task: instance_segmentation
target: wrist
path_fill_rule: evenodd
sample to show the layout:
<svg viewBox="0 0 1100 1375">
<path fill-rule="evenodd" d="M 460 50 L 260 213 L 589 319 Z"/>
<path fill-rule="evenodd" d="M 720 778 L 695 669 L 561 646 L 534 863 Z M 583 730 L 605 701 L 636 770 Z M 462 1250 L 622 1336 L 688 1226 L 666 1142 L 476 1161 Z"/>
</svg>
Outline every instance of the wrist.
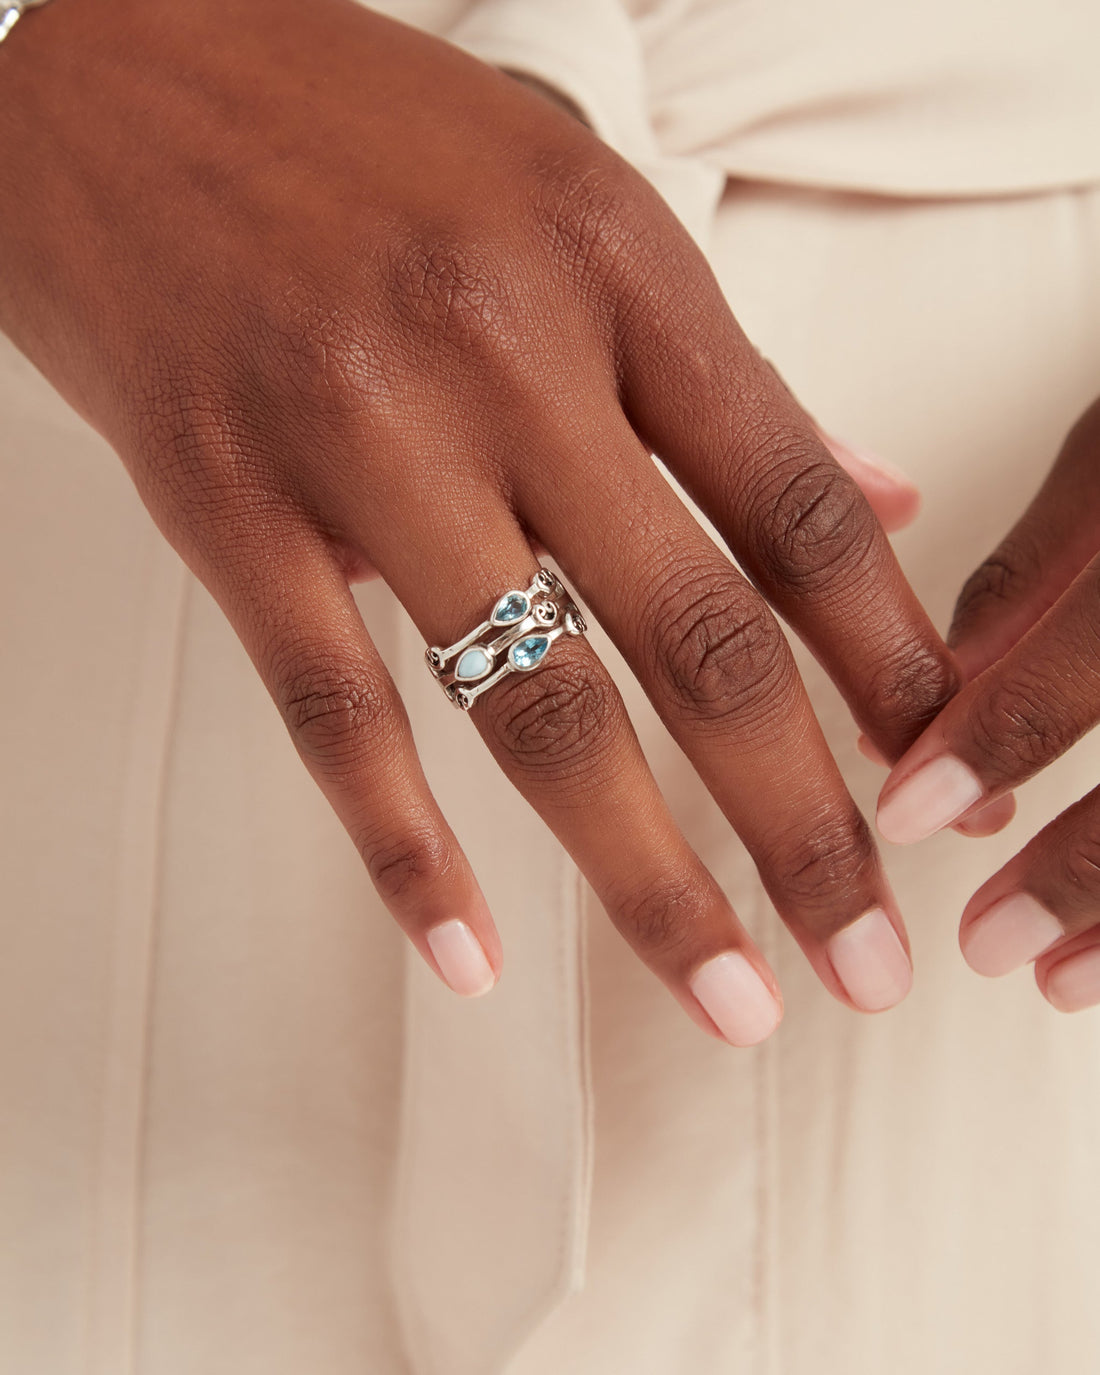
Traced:
<svg viewBox="0 0 1100 1375">
<path fill-rule="evenodd" d="M 169 7 L 167 0 L 57 0 L 26 13 L 0 48 L 0 327 L 73 402 L 72 369 L 60 355 L 78 339 L 97 339 L 105 316 L 95 250 L 118 234 L 121 207 L 117 204 L 126 156 L 125 133 L 151 117 L 162 63 L 155 35 Z"/>
</svg>

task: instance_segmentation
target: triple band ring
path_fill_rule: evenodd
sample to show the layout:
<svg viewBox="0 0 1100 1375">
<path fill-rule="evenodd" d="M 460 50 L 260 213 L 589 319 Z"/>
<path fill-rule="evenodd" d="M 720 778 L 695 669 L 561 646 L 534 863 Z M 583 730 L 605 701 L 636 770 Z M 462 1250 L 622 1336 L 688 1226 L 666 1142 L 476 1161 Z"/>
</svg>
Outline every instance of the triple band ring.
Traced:
<svg viewBox="0 0 1100 1375">
<path fill-rule="evenodd" d="M 497 600 L 487 618 L 449 648 L 429 647 L 424 654 L 429 668 L 454 706 L 467 711 L 478 696 L 511 672 L 529 672 L 543 662 L 554 641 L 563 634 L 583 635 L 587 627 L 585 620 L 560 579 L 548 569 L 542 567 L 525 590 L 508 589 Z"/>
</svg>

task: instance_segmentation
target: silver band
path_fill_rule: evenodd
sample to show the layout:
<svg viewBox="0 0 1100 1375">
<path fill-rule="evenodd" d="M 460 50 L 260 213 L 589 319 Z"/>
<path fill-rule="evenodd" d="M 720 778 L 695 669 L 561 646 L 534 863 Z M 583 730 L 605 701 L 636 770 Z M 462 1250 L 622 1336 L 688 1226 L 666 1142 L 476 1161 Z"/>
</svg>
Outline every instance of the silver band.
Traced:
<svg viewBox="0 0 1100 1375">
<path fill-rule="evenodd" d="M 48 0 L 0 0 L 0 43 L 7 37 L 25 12 L 45 4 Z"/>
<path fill-rule="evenodd" d="M 478 696 L 510 672 L 529 672 L 543 662 L 554 640 L 563 634 L 582 635 L 587 624 L 560 579 L 548 569 L 542 567 L 525 590 L 509 589 L 497 599 L 488 617 L 456 643 L 445 649 L 431 645 L 424 654 L 429 668 L 455 706 L 467 711 Z"/>
</svg>

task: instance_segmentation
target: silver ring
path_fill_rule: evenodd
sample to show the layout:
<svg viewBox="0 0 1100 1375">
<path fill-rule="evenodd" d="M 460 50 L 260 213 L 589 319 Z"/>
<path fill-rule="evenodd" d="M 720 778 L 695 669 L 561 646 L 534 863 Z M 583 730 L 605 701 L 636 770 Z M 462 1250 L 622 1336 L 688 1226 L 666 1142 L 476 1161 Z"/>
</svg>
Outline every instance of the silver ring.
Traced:
<svg viewBox="0 0 1100 1375">
<path fill-rule="evenodd" d="M 460 640 L 446 649 L 431 645 L 424 653 L 429 668 L 454 706 L 467 711 L 478 696 L 511 672 L 529 672 L 543 663 L 552 644 L 561 634 L 582 635 L 588 626 L 559 577 L 542 566 L 525 590 L 509 589 L 497 599 L 488 617 Z"/>
</svg>

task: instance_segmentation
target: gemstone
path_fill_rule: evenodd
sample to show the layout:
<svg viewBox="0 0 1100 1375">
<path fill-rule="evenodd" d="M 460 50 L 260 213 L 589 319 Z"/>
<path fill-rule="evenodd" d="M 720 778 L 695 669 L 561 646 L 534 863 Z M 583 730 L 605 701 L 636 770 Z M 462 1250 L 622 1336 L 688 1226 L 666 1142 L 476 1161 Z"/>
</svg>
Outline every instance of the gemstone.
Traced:
<svg viewBox="0 0 1100 1375">
<path fill-rule="evenodd" d="M 510 624 L 521 620 L 528 614 L 530 607 L 530 600 L 525 593 L 518 591 L 509 591 L 500 598 L 494 608 L 490 619 L 493 624 Z"/>
<path fill-rule="evenodd" d="M 455 678 L 461 680 L 468 681 L 480 678 L 488 672 L 491 664 L 490 658 L 483 648 L 475 646 L 466 650 L 459 659 L 455 669 Z"/>
<path fill-rule="evenodd" d="M 509 650 L 509 658 L 515 667 L 522 670 L 533 668 L 543 656 L 549 647 L 550 642 L 547 636 L 541 635 L 535 635 L 524 638 L 513 644 Z"/>
</svg>

